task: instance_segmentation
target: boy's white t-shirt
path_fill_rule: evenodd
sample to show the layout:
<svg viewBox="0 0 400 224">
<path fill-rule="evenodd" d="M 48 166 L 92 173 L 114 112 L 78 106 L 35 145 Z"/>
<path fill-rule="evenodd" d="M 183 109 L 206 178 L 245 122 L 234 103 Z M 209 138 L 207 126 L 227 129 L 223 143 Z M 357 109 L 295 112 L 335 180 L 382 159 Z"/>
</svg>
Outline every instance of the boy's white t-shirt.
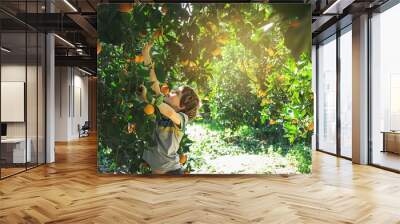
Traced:
<svg viewBox="0 0 400 224">
<path fill-rule="evenodd" d="M 179 161 L 179 156 L 177 152 L 185 131 L 188 120 L 188 116 L 180 111 L 179 114 L 181 119 L 180 126 L 176 125 L 173 121 L 163 116 L 160 120 L 155 121 L 157 122 L 156 127 L 153 133 L 153 137 L 156 143 L 156 145 L 147 150 L 145 150 L 143 154 L 143 158 L 151 167 L 154 171 L 156 169 L 160 171 L 165 172 L 176 170 L 182 167 Z"/>
</svg>

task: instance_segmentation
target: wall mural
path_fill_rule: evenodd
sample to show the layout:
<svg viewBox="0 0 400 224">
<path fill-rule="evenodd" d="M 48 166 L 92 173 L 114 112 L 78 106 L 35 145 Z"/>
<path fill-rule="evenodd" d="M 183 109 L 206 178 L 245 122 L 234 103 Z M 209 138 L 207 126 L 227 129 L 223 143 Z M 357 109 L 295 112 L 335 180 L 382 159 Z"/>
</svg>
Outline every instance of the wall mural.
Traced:
<svg viewBox="0 0 400 224">
<path fill-rule="evenodd" d="M 98 110 L 98 172 L 120 174 L 298 174 L 311 172 L 311 137 L 314 129 L 313 118 L 313 94 L 311 84 L 311 10 L 308 4 L 276 4 L 254 3 L 238 4 L 218 3 L 132 4 L 119 4 L 102 4 L 98 6 Z"/>
</svg>

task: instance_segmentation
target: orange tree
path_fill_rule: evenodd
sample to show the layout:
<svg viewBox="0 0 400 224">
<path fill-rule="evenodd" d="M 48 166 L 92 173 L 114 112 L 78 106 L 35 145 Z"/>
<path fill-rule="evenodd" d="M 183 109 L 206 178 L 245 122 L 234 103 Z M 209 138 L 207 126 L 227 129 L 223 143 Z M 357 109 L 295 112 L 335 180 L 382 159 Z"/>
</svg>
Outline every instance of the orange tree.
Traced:
<svg viewBox="0 0 400 224">
<path fill-rule="evenodd" d="M 246 49 L 249 58 L 242 58 L 236 69 L 248 78 L 249 90 L 247 94 L 256 96 L 253 108 L 243 109 L 255 116 L 252 123 L 264 124 L 268 120 L 281 120 L 279 126 L 288 139 L 293 138 L 290 142 L 300 141 L 305 138 L 296 137 L 309 132 L 302 127 L 299 133 L 292 131 L 284 124 L 294 113 L 298 120 L 311 119 L 308 90 L 304 93 L 300 92 L 297 100 L 291 97 L 293 92 L 303 88 L 311 88 L 308 82 L 308 70 L 304 70 L 304 81 L 293 87 L 289 82 L 296 79 L 299 73 L 296 65 L 300 60 L 302 68 L 309 65 L 309 43 L 299 44 L 304 42 L 301 38 L 308 40 L 308 36 L 300 35 L 303 28 L 311 23 L 303 18 L 310 17 L 303 12 L 310 11 L 297 5 L 285 8 L 280 5 L 252 4 L 125 4 L 106 4 L 98 7 L 98 125 L 98 136 L 99 140 L 98 155 L 99 170 L 103 172 L 147 173 L 151 170 L 143 164 L 142 156 L 143 151 L 153 144 L 152 135 L 158 114 L 151 103 L 154 97 L 149 90 L 146 96 L 148 103 L 141 102 L 137 89 L 143 84 L 150 90 L 149 75 L 149 68 L 143 64 L 142 48 L 150 39 L 155 42 L 152 53 L 158 79 L 172 88 L 179 84 L 189 84 L 194 86 L 202 98 L 206 100 L 212 90 L 211 80 L 221 77 L 222 73 L 218 70 L 218 64 L 223 58 L 224 52 L 233 44 L 240 45 Z M 284 74 L 288 83 L 285 88 L 292 93 L 286 92 L 283 100 L 276 105 L 270 102 L 281 100 L 274 83 L 281 79 L 279 73 Z M 188 152 L 190 145 L 190 140 L 184 137 L 179 153 Z M 306 114 L 297 113 L 292 110 L 298 107 L 303 99 L 308 100 L 305 104 Z M 239 114 L 216 118 L 231 120 L 236 119 Z M 271 32 L 266 30 L 266 20 L 273 24 Z M 292 63 L 291 67 L 285 68 L 287 63 Z M 214 105 L 214 111 L 218 110 L 218 105 Z M 237 94 L 231 98 L 242 96 Z"/>
<path fill-rule="evenodd" d="M 273 5 L 273 8 L 267 5 L 257 4 L 250 10 L 246 7 L 224 11 L 219 18 L 219 33 L 215 39 L 217 43 L 223 43 L 222 51 L 224 56 L 222 60 L 215 63 L 213 74 L 212 89 L 209 101 L 213 118 L 221 124 L 231 128 L 237 128 L 241 125 L 248 125 L 262 129 L 263 136 L 269 138 L 270 142 L 278 142 L 286 145 L 301 144 L 310 145 L 313 126 L 313 107 L 311 83 L 310 40 L 311 42 L 310 29 L 311 17 L 306 6 Z M 252 16 L 257 12 L 262 16 Z"/>
</svg>

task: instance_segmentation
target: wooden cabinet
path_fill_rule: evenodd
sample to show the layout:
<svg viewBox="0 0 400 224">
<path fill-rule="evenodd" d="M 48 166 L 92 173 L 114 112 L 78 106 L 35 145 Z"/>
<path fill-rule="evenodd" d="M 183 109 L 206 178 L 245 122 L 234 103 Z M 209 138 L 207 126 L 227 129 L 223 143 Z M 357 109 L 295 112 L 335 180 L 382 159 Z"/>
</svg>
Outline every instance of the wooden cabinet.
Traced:
<svg viewBox="0 0 400 224">
<path fill-rule="evenodd" d="M 400 154 L 400 132 L 382 132 L 383 134 L 383 152 L 390 152 L 398 154 Z"/>
</svg>

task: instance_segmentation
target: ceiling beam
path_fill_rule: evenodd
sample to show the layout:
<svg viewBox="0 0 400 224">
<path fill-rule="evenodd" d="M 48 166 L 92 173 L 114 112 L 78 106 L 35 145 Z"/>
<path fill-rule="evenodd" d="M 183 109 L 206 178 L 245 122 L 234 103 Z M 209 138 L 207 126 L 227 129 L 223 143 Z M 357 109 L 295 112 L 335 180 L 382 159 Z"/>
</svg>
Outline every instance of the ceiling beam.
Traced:
<svg viewBox="0 0 400 224">
<path fill-rule="evenodd" d="M 86 18 L 79 14 L 75 14 L 75 13 L 73 14 L 67 14 L 67 16 L 79 26 L 80 26 L 85 33 L 87 33 L 90 38 L 87 38 L 87 42 L 90 43 L 91 46 L 95 46 L 96 44 L 97 32 L 96 28 L 95 28 L 90 24 Z"/>
<path fill-rule="evenodd" d="M 320 16 L 314 23 L 313 21 L 311 28 L 312 26 L 312 33 L 314 33 L 321 29 L 325 24 L 333 18 L 336 16 Z"/>
<path fill-rule="evenodd" d="M 15 16 L 20 20 L 39 30 L 43 32 L 53 32 L 76 31 L 81 31 L 82 29 L 76 22 L 72 20 L 67 16 L 63 14 L 59 13 L 19 13 Z"/>
<path fill-rule="evenodd" d="M 97 66 L 96 57 L 86 56 L 55 56 L 55 65 L 58 66 L 69 66 L 86 67 L 92 70 L 92 71 L 96 71 L 97 70 Z"/>
<path fill-rule="evenodd" d="M 323 14 L 342 14 L 344 10 L 345 9 L 352 4 L 356 0 L 335 0 L 337 1 L 333 1 L 324 11 L 323 9 Z"/>
</svg>

